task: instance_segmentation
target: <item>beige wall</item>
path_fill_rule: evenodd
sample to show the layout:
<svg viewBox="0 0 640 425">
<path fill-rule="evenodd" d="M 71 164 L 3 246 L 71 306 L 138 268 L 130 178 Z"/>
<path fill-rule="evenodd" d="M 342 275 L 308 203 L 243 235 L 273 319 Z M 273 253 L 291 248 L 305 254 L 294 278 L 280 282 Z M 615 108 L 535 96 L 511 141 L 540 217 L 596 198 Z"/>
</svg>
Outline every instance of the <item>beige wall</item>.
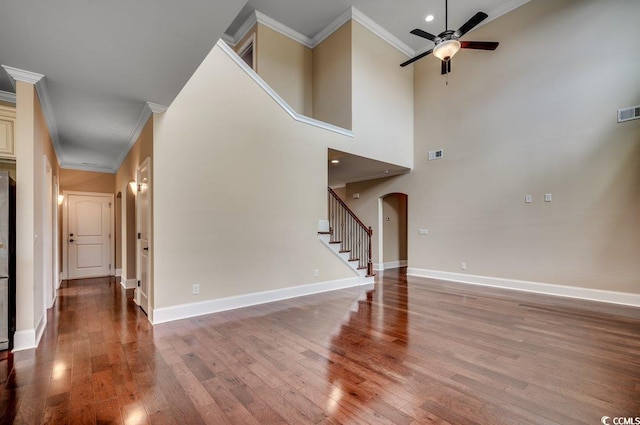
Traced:
<svg viewBox="0 0 640 425">
<path fill-rule="evenodd" d="M 353 130 L 355 137 L 336 139 L 331 147 L 342 151 L 407 167 L 413 167 L 413 67 L 399 68 L 398 64 L 405 60 L 406 56 L 357 22 L 349 21 L 312 50 L 261 24 L 257 24 L 236 46 L 237 50 L 252 33 L 256 32 L 257 60 L 257 72 L 293 109 L 300 113 L 331 124 Z"/>
<path fill-rule="evenodd" d="M 496 52 L 462 51 L 455 58 L 447 86 L 431 56 L 415 64 L 415 111 L 415 168 L 410 175 L 347 186 L 347 193 L 360 192 L 360 200 L 346 199 L 366 219 L 375 221 L 377 197 L 393 192 L 403 192 L 409 195 L 409 266 L 416 268 L 461 273 L 460 262 L 466 262 L 468 274 L 635 293 L 639 293 L 640 253 L 640 120 L 616 124 L 616 109 L 639 104 L 640 82 L 635 64 L 640 63 L 640 31 L 634 20 L 640 15 L 639 1 L 618 1 L 615 8 L 607 1 L 568 1 L 536 0 L 474 31 L 472 39 L 501 41 Z M 595 58 L 593 52 L 609 52 L 610 41 L 597 34 L 611 32 L 627 42 L 624 54 L 605 59 Z M 547 62 L 548 47 L 560 39 L 572 47 L 562 53 L 562 66 L 556 67 Z M 444 159 L 427 162 L 428 150 L 444 148 Z M 587 25 L 572 25 L 569 34 L 566 26 L 572 22 L 598 22 L 599 33 Z M 429 228 L 429 236 L 418 236 L 418 228 Z M 554 195 L 551 204 L 543 201 L 545 192 Z M 525 204 L 524 196 L 531 193 L 534 203 Z"/>
<path fill-rule="evenodd" d="M 407 199 L 406 195 L 400 194 L 391 194 L 382 198 L 383 213 L 383 228 L 382 232 L 383 238 L 383 256 L 382 258 L 384 263 L 392 263 L 407 260 Z"/>
<path fill-rule="evenodd" d="M 66 191 L 92 192 L 105 193 L 114 193 L 115 178 L 115 174 L 96 172 L 68 169 L 60 169 L 59 183 L 61 192 Z"/>
<path fill-rule="evenodd" d="M 154 118 L 152 117 L 146 123 L 140 135 L 132 147 L 115 175 L 115 191 L 123 193 L 121 210 L 122 222 L 121 246 L 122 254 L 122 276 L 126 279 L 134 279 L 136 276 L 136 237 L 135 194 L 129 183 L 136 181 L 138 166 L 148 158 L 152 159 L 152 172 L 153 170 L 154 128 Z M 153 191 L 153 181 L 152 179 L 151 191 Z M 153 205 L 152 207 L 152 218 L 153 216 Z M 153 248 L 150 254 L 153 255 Z"/>
<path fill-rule="evenodd" d="M 348 152 L 407 167 L 413 167 L 414 118 L 413 67 L 400 68 L 399 64 L 408 58 L 403 54 L 357 22 L 352 23 L 353 51 L 352 64 L 353 130 L 364 143 L 352 149 Z"/>
<path fill-rule="evenodd" d="M 257 24 L 257 34 L 260 41 L 260 47 L 257 51 L 257 59 L 259 74 L 295 111 L 303 115 L 312 116 L 312 50 L 301 44 L 261 24 Z"/>
<path fill-rule="evenodd" d="M 313 118 L 347 129 L 352 129 L 352 43 L 351 38 L 352 24 L 350 20 L 313 49 L 312 88 Z"/>
<path fill-rule="evenodd" d="M 0 161 L 0 170 L 4 171 L 8 171 L 11 178 L 15 180 L 17 176 L 16 175 L 16 164 L 14 163 L 8 162 L 4 162 Z"/>
<path fill-rule="evenodd" d="M 169 306 L 356 276 L 317 239 L 318 219 L 326 219 L 327 149 L 330 142 L 343 136 L 295 121 L 217 47 L 211 52 L 166 112 L 158 117 L 154 133 L 155 309 Z M 194 283 L 200 284 L 200 296 L 191 295 Z M 320 269 L 320 277 L 314 277 L 314 269 Z"/>
<path fill-rule="evenodd" d="M 398 133 L 390 140 L 387 133 L 374 134 L 361 119 L 352 138 L 295 121 L 219 48 L 214 48 L 166 112 L 156 118 L 154 129 L 154 274 L 154 309 L 323 281 L 330 281 L 355 275 L 317 240 L 317 221 L 326 218 L 327 148 L 377 158 L 390 157 L 404 165 L 413 163 L 412 150 L 413 137 L 412 91 L 413 71 L 397 66 L 405 57 L 378 37 L 362 29 L 357 40 L 358 70 L 363 81 L 357 88 L 353 108 L 367 107 L 372 120 L 385 122 Z M 383 84 L 388 81 L 394 93 L 388 96 L 362 96 L 363 92 L 373 84 Z M 350 51 L 351 23 L 337 32 L 338 39 L 346 42 Z M 200 296 L 191 295 L 194 283 L 200 284 Z M 394 109 L 408 112 L 404 114 L 388 114 L 385 109 Z M 382 52 L 391 56 L 392 66 L 387 63 L 389 59 L 377 56 Z M 350 83 L 340 94 L 351 93 Z M 176 179 L 176 170 L 190 170 L 181 174 Z M 313 276 L 316 269 L 320 269 L 320 277 Z M 349 81 L 353 74 L 349 71 L 346 76 Z"/>
</svg>

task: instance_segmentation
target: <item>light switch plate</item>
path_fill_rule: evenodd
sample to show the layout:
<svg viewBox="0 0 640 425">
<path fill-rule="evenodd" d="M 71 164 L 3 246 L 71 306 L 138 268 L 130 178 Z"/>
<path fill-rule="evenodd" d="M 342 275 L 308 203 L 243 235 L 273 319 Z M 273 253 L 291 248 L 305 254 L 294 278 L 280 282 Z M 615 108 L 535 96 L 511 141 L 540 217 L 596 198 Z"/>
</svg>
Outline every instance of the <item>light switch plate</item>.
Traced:
<svg viewBox="0 0 640 425">
<path fill-rule="evenodd" d="M 525 203 L 532 203 L 532 196 L 530 195 L 526 195 L 525 198 Z"/>
</svg>

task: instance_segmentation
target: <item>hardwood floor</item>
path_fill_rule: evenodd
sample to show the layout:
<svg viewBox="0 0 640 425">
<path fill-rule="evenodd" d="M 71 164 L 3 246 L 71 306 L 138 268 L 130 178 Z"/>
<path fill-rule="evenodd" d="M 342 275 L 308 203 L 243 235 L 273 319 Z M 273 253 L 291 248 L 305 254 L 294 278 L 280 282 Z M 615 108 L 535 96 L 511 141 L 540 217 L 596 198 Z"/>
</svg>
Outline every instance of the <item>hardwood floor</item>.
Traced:
<svg viewBox="0 0 640 425">
<path fill-rule="evenodd" d="M 39 348 L 0 357 L 0 408 L 2 423 L 227 424 L 301 424 L 305 423 L 350 424 L 601 424 L 601 417 L 640 417 L 640 309 L 571 300 L 414 278 L 392 270 L 377 278 L 375 291 L 342 290 L 164 324 L 151 327 L 142 312 L 131 302 L 132 291 L 125 292 L 109 278 L 64 282 Z"/>
</svg>

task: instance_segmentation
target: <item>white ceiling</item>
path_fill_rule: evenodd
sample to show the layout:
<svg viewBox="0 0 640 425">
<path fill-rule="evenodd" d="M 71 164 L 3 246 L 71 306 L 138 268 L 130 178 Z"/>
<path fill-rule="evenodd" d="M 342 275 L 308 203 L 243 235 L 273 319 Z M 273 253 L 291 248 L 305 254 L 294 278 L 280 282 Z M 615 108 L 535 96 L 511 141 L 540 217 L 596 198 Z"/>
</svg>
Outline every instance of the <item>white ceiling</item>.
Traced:
<svg viewBox="0 0 640 425">
<path fill-rule="evenodd" d="M 385 0 L 251 0 L 245 5 L 245 0 L 191 0 L 180 2 L 169 0 L 53 0 L 3 1 L 0 17 L 0 64 L 44 75 L 58 134 L 56 149 L 63 167 L 114 172 L 128 149 L 147 101 L 168 106 L 201 62 L 225 31 L 232 35 L 255 9 L 310 38 L 317 34 L 352 5 L 413 49 L 419 51 L 431 42 L 409 34 L 410 29 L 419 28 L 436 34 L 444 30 L 444 0 L 404 0 L 400 2 Z M 494 19 L 529 0 L 451 0 L 449 7 L 449 26 L 456 29 L 480 9 Z M 0 71 L 0 91 L 15 92 L 4 71 Z M 429 12 L 437 18 L 429 24 L 423 20 Z"/>
</svg>

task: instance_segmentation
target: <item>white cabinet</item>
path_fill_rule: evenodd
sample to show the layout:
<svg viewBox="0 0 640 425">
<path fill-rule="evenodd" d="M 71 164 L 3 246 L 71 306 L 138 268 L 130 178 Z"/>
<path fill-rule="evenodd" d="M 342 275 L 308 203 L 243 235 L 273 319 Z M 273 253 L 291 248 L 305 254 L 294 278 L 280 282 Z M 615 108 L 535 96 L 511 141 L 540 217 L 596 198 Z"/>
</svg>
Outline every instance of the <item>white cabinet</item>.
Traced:
<svg viewBox="0 0 640 425">
<path fill-rule="evenodd" d="M 15 159 L 15 127 L 16 115 L 15 108 L 0 105 L 0 157 Z"/>
</svg>

